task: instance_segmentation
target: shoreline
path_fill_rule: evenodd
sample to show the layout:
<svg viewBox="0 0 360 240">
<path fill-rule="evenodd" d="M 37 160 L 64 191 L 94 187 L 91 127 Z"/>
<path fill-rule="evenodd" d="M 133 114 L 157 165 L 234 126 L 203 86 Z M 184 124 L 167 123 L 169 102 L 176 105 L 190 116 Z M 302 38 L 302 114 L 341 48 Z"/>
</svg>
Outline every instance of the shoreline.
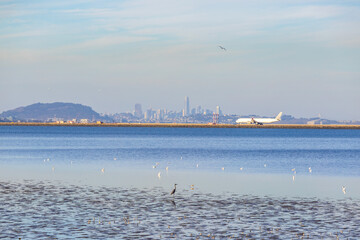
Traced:
<svg viewBox="0 0 360 240">
<path fill-rule="evenodd" d="M 206 124 L 184 123 L 39 123 L 17 122 L 0 122 L 0 126 L 42 126 L 81 127 L 151 127 L 174 128 L 258 128 L 291 129 L 360 129 L 360 125 L 341 125 L 337 124 L 319 125 L 297 124 L 267 124 L 263 125 L 243 124 Z"/>
</svg>

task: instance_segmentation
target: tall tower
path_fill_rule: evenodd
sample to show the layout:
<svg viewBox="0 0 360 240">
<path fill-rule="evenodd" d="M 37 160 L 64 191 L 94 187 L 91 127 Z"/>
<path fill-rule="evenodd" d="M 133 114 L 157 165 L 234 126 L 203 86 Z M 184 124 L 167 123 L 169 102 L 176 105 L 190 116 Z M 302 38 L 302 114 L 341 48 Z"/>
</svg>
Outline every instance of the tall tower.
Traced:
<svg viewBox="0 0 360 240">
<path fill-rule="evenodd" d="M 216 110 L 216 114 L 221 115 L 222 115 L 222 113 L 219 105 L 218 107 L 217 105 Z"/>
<path fill-rule="evenodd" d="M 190 112 L 190 109 L 189 98 L 187 95 L 185 98 L 184 114 L 186 116 L 188 116 Z"/>
<path fill-rule="evenodd" d="M 142 118 L 142 109 L 141 104 L 137 103 L 136 105 L 135 103 L 135 108 L 134 115 L 139 118 Z"/>
</svg>

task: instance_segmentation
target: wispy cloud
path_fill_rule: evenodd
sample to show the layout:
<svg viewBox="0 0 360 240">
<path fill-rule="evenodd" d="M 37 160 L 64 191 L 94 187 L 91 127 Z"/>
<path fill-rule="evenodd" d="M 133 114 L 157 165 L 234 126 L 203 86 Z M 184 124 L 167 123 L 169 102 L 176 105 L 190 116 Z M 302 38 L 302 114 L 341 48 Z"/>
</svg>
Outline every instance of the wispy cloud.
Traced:
<svg viewBox="0 0 360 240">
<path fill-rule="evenodd" d="M 89 40 L 76 44 L 70 46 L 71 49 L 80 48 L 93 48 L 102 47 L 102 48 L 111 46 L 116 45 L 122 44 L 139 42 L 151 40 L 155 39 L 150 37 L 132 36 L 105 36 L 103 37 L 98 38 L 90 40 Z"/>
<path fill-rule="evenodd" d="M 37 30 L 33 31 L 27 31 L 12 33 L 0 35 L 0 39 L 15 38 L 33 37 L 34 36 L 47 36 L 49 35 L 49 31 L 43 30 Z"/>
</svg>

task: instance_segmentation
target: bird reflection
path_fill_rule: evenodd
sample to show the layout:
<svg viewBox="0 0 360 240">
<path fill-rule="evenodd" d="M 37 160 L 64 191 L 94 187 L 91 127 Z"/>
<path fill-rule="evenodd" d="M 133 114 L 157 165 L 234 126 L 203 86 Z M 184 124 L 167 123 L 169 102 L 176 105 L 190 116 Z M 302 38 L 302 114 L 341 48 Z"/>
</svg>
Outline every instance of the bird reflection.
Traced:
<svg viewBox="0 0 360 240">
<path fill-rule="evenodd" d="M 171 202 L 174 206 L 176 209 L 176 204 L 174 200 L 170 200 Z"/>
</svg>

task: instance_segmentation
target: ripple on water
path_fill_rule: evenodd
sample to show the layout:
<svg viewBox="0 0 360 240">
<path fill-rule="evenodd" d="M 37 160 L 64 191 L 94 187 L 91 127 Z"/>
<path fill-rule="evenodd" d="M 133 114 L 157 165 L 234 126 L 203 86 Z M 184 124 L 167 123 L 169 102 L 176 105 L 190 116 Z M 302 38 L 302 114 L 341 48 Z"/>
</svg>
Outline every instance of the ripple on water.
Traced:
<svg viewBox="0 0 360 240">
<path fill-rule="evenodd" d="M 191 191 L 178 191 L 175 197 L 170 196 L 168 192 L 161 188 L 144 189 L 66 185 L 39 181 L 25 181 L 21 183 L 6 182 L 0 182 L 0 238 L 9 239 L 26 239 L 77 238 L 103 239 L 110 238 L 133 239 L 157 239 L 164 238 L 193 239 L 198 237 L 202 239 L 221 239 L 229 237 L 240 238 L 287 239 L 306 237 L 313 239 L 329 238 L 354 239 L 360 235 L 360 204 L 355 200 L 328 200 L 309 198 L 291 198 L 262 197 L 234 194 L 225 196 L 209 194 L 201 194 Z"/>
</svg>

